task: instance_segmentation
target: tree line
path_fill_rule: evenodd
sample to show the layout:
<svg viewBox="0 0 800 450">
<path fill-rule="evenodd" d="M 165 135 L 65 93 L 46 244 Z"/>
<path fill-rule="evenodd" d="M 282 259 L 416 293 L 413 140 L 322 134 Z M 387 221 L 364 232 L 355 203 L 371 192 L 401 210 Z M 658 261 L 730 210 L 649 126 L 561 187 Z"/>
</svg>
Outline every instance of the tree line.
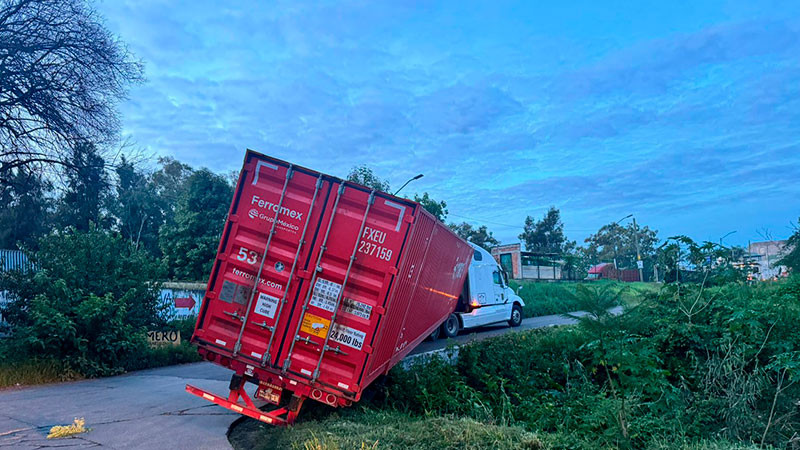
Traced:
<svg viewBox="0 0 800 450">
<path fill-rule="evenodd" d="M 584 240 L 583 245 L 567 238 L 559 209 L 552 206 L 538 219 L 532 216 L 527 216 L 518 237 L 525 250 L 535 254 L 533 264 L 549 265 L 555 260 L 561 262 L 563 272 L 568 279 L 583 279 L 590 266 L 603 262 L 613 263 L 618 269 L 636 269 L 638 259 L 642 261 L 643 281 L 680 281 L 682 272 L 686 281 L 712 271 L 718 283 L 743 279 L 745 274 L 743 270 L 733 270 L 732 263 L 741 260 L 746 253 L 746 249 L 735 246 L 729 247 L 713 242 L 697 242 L 686 235 L 670 236 L 662 241 L 657 230 L 639 224 L 633 219 L 623 223 L 624 219 L 604 225 Z M 467 222 L 456 223 L 450 222 L 449 227 L 462 238 L 488 250 L 500 243 L 486 225 L 475 226 Z M 390 191 L 389 181 L 379 178 L 366 164 L 352 168 L 347 179 L 379 190 Z M 774 264 L 784 265 L 796 272 L 800 269 L 800 218 L 797 227 L 788 242 L 788 252 Z M 414 194 L 411 199 L 418 202 L 441 222 L 447 223 L 448 211 L 446 201 L 436 200 L 426 193 Z"/>
<path fill-rule="evenodd" d="M 582 278 L 590 264 L 606 261 L 615 261 L 618 267 L 636 267 L 636 247 L 638 238 L 639 251 L 646 265 L 645 269 L 652 273 L 656 258 L 657 231 L 653 230 L 648 227 L 636 227 L 632 224 L 624 225 L 613 223 L 604 226 L 585 240 L 585 246 L 579 246 L 576 241 L 567 238 L 560 212 L 556 207 L 550 207 L 540 220 L 530 216 L 526 216 L 519 239 L 526 251 L 562 260 L 569 278 Z M 488 250 L 501 243 L 485 225 L 475 226 L 463 220 L 461 223 L 449 223 L 449 227 L 462 238 Z M 361 165 L 353 168 L 348 175 L 348 179 L 379 190 L 388 191 L 390 187 L 388 181 L 377 177 L 368 166 Z M 418 202 L 441 222 L 447 223 L 448 211 L 446 201 L 434 200 L 428 192 L 422 194 L 414 194 L 411 199 Z"/>
<path fill-rule="evenodd" d="M 69 155 L 75 170 L 66 171 L 59 185 L 36 173 L 23 169 L 14 170 L 12 184 L 0 186 L 0 248 L 18 248 L 36 252 L 41 238 L 49 233 L 62 234 L 70 229 L 84 233 L 93 228 L 118 234 L 133 247 L 141 250 L 163 263 L 165 278 L 185 280 L 203 280 L 216 253 L 219 237 L 233 193 L 233 180 L 204 168 L 195 169 L 172 158 L 159 158 L 157 170 L 147 172 L 124 158 L 111 170 L 93 145 L 78 145 Z"/>
</svg>

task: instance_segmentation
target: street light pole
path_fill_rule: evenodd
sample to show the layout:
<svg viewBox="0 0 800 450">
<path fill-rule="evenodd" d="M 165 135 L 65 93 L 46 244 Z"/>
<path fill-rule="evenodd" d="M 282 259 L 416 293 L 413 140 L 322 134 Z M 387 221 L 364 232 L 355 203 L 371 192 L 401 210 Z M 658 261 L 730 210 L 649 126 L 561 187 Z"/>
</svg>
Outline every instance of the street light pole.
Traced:
<svg viewBox="0 0 800 450">
<path fill-rule="evenodd" d="M 639 237 L 638 228 L 635 217 L 633 218 L 634 234 L 634 241 L 637 254 L 637 266 L 639 277 L 639 281 L 642 282 L 644 281 L 643 276 L 643 264 L 640 252 Z"/>
<path fill-rule="evenodd" d="M 412 181 L 417 180 L 423 177 L 425 175 L 421 174 L 419 174 L 405 182 L 393 195 L 395 195 L 395 196 L 407 185 Z"/>
<path fill-rule="evenodd" d="M 723 245 L 723 239 L 737 232 L 736 230 L 729 232 L 720 238 L 719 241 L 721 248 Z M 731 263 L 732 265 L 733 261 L 733 248 L 731 248 L 731 253 L 730 251 L 731 259 L 730 257 Z"/>
</svg>

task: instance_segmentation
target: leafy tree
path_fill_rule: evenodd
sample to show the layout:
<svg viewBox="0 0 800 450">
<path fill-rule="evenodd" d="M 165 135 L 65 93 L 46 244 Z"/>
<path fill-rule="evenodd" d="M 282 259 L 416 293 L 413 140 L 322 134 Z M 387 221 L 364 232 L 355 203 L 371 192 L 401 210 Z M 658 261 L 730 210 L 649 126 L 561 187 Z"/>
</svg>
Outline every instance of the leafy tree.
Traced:
<svg viewBox="0 0 800 450">
<path fill-rule="evenodd" d="M 590 265 L 587 261 L 584 254 L 578 249 L 575 251 L 568 253 L 562 255 L 563 262 L 562 269 L 562 278 L 569 280 L 583 280 L 588 274 L 588 266 Z"/>
<path fill-rule="evenodd" d="M 16 349 L 17 357 L 52 358 L 62 360 L 73 369 L 86 376 L 108 375 L 120 372 L 143 345 L 144 329 L 161 323 L 162 312 L 159 301 L 159 285 L 153 281 L 161 277 L 160 265 L 145 253 L 135 249 L 115 233 L 101 230 L 92 225 L 87 232 L 78 231 L 71 227 L 62 232 L 55 232 L 41 239 L 38 251 L 27 256 L 39 267 L 37 271 L 0 273 L 0 289 L 8 293 L 9 301 L 2 309 L 3 316 L 11 326 L 12 333 L 9 344 Z"/>
<path fill-rule="evenodd" d="M 448 214 L 447 205 L 446 201 L 436 201 L 426 192 L 421 196 L 415 193 L 413 200 L 419 203 L 440 222 L 444 222 Z"/>
<path fill-rule="evenodd" d="M 171 222 L 174 217 L 179 200 L 186 194 L 187 184 L 188 178 L 192 175 L 193 171 L 191 167 L 172 158 L 168 157 L 162 157 L 157 160 L 162 167 L 152 174 L 151 181 L 161 204 L 167 221 Z"/>
<path fill-rule="evenodd" d="M 546 253 L 565 253 L 571 251 L 575 246 L 575 241 L 568 241 L 564 233 L 564 226 L 560 216 L 560 211 L 554 207 L 551 207 L 540 221 L 536 221 L 530 216 L 526 217 L 523 233 L 519 235 L 520 240 L 524 242 L 527 251 Z"/>
<path fill-rule="evenodd" d="M 787 251 L 776 264 L 785 266 L 791 270 L 793 274 L 800 274 L 800 219 L 798 219 L 798 226 L 788 240 L 786 247 Z"/>
<path fill-rule="evenodd" d="M 80 143 L 73 148 L 69 157 L 70 169 L 66 171 L 66 189 L 63 196 L 59 202 L 57 213 L 57 220 L 62 227 L 72 226 L 81 231 L 88 231 L 91 222 L 98 225 L 107 224 L 103 211 L 109 191 L 109 186 L 107 176 L 105 172 L 105 161 L 92 143 Z"/>
<path fill-rule="evenodd" d="M 139 248 L 140 244 L 152 254 L 159 255 L 158 240 L 158 231 L 164 220 L 164 208 L 152 180 L 136 169 L 133 164 L 123 157 L 121 163 L 116 170 L 118 181 L 116 192 L 116 200 L 111 208 L 117 220 L 117 226 L 123 237 L 129 240 L 134 247 Z"/>
<path fill-rule="evenodd" d="M 661 273 L 661 279 L 668 283 L 679 281 L 686 282 L 702 283 L 707 286 L 724 284 L 729 282 L 744 281 L 746 273 L 733 267 L 733 262 L 740 261 L 744 250 L 740 248 L 727 248 L 716 243 L 710 242 L 697 243 L 686 235 L 670 236 L 657 250 L 656 260 Z"/>
<path fill-rule="evenodd" d="M 450 228 L 463 239 L 480 246 L 488 251 L 489 250 L 500 243 L 492 234 L 485 225 L 475 228 L 470 224 L 465 221 L 460 224 L 453 223 L 449 224 Z"/>
<path fill-rule="evenodd" d="M 0 185 L 0 248 L 9 249 L 15 248 L 19 244 L 28 248 L 35 248 L 40 237 L 47 233 L 51 213 L 48 200 L 46 196 L 51 188 L 49 183 L 36 174 L 30 172 L 25 168 L 19 168 L 10 175 L 8 184 Z"/>
<path fill-rule="evenodd" d="M 174 220 L 163 225 L 159 232 L 159 244 L 171 278 L 187 281 L 205 280 L 210 272 L 212 262 L 215 256 L 224 222 L 228 211 L 233 193 L 233 189 L 224 176 L 214 174 L 205 168 L 192 173 L 186 181 L 186 185 L 177 204 Z"/>
<path fill-rule="evenodd" d="M 0 3 L 0 129 L 0 185 L 8 182 L 13 168 L 54 164 L 70 167 L 72 163 L 68 149 L 87 141 L 104 144 L 112 142 L 118 136 L 119 124 L 116 104 L 126 96 L 128 84 L 142 81 L 142 65 L 132 57 L 123 44 L 106 29 L 101 18 L 87 0 L 5 0 Z"/>
<path fill-rule="evenodd" d="M 616 223 L 611 223 L 600 228 L 597 233 L 590 236 L 584 241 L 588 244 L 585 249 L 586 257 L 593 263 L 616 260 L 618 268 L 636 268 L 637 254 L 636 247 L 637 239 L 644 266 L 645 281 L 652 273 L 656 254 L 655 245 L 658 241 L 656 230 L 652 230 L 648 227 L 635 227 L 632 223 L 624 227 Z"/>
<path fill-rule="evenodd" d="M 365 165 L 361 165 L 353 167 L 347 177 L 347 180 L 358 183 L 370 188 L 385 192 L 388 192 L 390 188 L 389 182 L 376 176 L 371 168 Z"/>
</svg>

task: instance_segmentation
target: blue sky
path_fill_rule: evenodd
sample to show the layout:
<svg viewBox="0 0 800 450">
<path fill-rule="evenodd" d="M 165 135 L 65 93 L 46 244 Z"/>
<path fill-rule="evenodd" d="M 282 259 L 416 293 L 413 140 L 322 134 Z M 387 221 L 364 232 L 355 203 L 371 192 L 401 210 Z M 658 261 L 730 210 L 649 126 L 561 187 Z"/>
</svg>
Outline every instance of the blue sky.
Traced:
<svg viewBox="0 0 800 450">
<path fill-rule="evenodd" d="M 97 3 L 108 24 L 146 65 L 147 83 L 134 88 L 121 108 L 125 136 L 144 150 L 222 172 L 238 169 L 246 147 L 341 177 L 356 163 L 366 163 L 395 187 L 419 172 L 426 174 L 403 192 L 427 191 L 448 203 L 451 220 L 485 224 L 504 242 L 515 241 L 526 215 L 541 216 L 551 204 L 561 209 L 568 237 L 580 241 L 603 225 L 633 213 L 639 222 L 658 230 L 661 237 L 686 233 L 699 240 L 714 240 L 736 229 L 726 242 L 744 244 L 769 232 L 775 238 L 787 237 L 800 212 L 800 1 L 518 2 L 405 2 L 332 1 L 245 2 L 109 0 Z"/>
</svg>

